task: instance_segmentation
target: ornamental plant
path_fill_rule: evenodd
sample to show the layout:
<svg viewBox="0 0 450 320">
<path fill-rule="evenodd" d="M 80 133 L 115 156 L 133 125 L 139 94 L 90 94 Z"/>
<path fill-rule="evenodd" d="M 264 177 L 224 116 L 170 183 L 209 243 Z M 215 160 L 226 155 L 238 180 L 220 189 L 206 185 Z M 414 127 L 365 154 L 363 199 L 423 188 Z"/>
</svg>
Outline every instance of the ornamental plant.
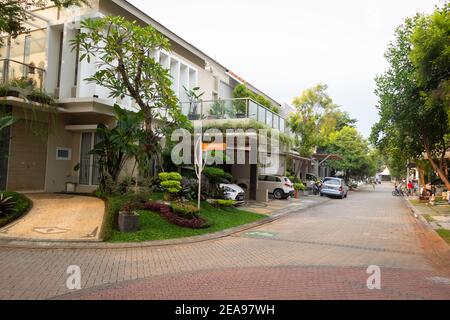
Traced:
<svg viewBox="0 0 450 320">
<path fill-rule="evenodd" d="M 300 182 L 301 183 L 294 183 L 294 185 L 293 186 L 295 191 L 298 191 L 305 190 L 305 186 L 304 184 Z"/>
<path fill-rule="evenodd" d="M 171 199 L 178 193 L 182 190 L 181 183 L 182 177 L 179 173 L 175 172 L 169 172 L 171 173 L 163 172 L 158 175 L 158 176 L 160 180 L 160 185 L 164 192 L 164 198 L 165 200 L 169 200 Z"/>
</svg>

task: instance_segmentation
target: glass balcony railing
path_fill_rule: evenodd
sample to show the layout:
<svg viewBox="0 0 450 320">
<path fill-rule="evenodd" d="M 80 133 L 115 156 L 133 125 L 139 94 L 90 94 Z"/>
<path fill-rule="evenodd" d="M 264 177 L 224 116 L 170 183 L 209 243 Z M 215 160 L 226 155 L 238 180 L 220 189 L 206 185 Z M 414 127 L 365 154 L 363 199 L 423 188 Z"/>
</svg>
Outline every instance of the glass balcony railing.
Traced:
<svg viewBox="0 0 450 320">
<path fill-rule="evenodd" d="M 230 99 L 193 102 L 182 102 L 181 105 L 182 113 L 187 116 L 191 120 L 203 120 L 226 119 L 252 119 L 257 121 L 281 132 L 285 132 L 286 128 L 285 119 L 279 115 L 251 99 L 245 98 L 241 99 Z"/>
<path fill-rule="evenodd" d="M 6 59 L 0 59 L 0 84 L 9 86 L 14 88 L 25 89 L 34 89 L 42 91 L 44 89 L 45 75 L 45 70 L 41 68 L 37 67 L 32 64 L 25 64 L 14 60 Z"/>
</svg>

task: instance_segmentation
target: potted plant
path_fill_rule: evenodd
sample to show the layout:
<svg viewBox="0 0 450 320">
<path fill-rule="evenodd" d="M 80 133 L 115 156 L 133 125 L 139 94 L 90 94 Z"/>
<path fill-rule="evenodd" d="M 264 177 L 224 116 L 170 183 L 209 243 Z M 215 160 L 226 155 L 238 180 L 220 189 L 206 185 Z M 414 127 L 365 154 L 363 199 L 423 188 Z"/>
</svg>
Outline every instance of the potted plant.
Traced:
<svg viewBox="0 0 450 320">
<path fill-rule="evenodd" d="M 122 208 L 122 209 L 119 213 L 118 223 L 120 232 L 124 232 L 128 233 L 131 232 L 135 232 L 139 230 L 139 215 L 135 210 L 134 212 L 134 207 L 132 203 L 126 203 Z"/>
<path fill-rule="evenodd" d="M 202 102 L 201 98 L 204 94 L 204 92 L 200 93 L 200 91 L 199 93 L 200 87 L 196 87 L 190 90 L 183 86 L 189 101 L 189 105 L 188 118 L 190 120 L 198 120 L 200 119 L 200 115 L 198 111 L 198 105 Z"/>
<path fill-rule="evenodd" d="M 33 91 L 36 86 L 36 82 L 32 79 L 23 77 L 24 78 L 18 78 L 13 80 L 9 82 L 9 86 L 7 94 L 7 96 L 16 97 L 20 97 L 21 94 L 24 93 Z"/>
<path fill-rule="evenodd" d="M 304 191 L 305 189 L 305 187 L 303 183 L 299 182 L 298 183 L 294 183 L 293 188 L 294 186 L 295 194 L 295 198 L 298 199 L 299 197 L 299 191 Z"/>
<path fill-rule="evenodd" d="M 212 104 L 209 111 L 209 119 L 220 119 L 224 118 L 225 112 L 225 101 L 219 99 Z"/>
</svg>

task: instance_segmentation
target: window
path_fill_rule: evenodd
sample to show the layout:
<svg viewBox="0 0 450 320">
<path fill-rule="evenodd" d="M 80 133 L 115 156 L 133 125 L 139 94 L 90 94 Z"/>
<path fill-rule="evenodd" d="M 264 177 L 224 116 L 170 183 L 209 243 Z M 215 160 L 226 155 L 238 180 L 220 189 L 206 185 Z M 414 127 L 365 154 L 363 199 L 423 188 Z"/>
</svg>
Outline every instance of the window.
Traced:
<svg viewBox="0 0 450 320">
<path fill-rule="evenodd" d="M 90 132 L 83 132 L 81 136 L 80 157 L 79 184 L 84 185 L 98 185 L 100 175 L 98 163 L 99 159 L 96 155 L 92 155 L 90 152 L 96 144 L 100 142 L 100 138 L 96 133 Z"/>
<path fill-rule="evenodd" d="M 273 176 L 267 176 L 266 181 L 273 182 L 281 182 L 280 178 Z"/>
<path fill-rule="evenodd" d="M 260 181 L 265 181 L 266 180 L 266 176 L 259 176 L 258 179 Z"/>
<path fill-rule="evenodd" d="M 56 151 L 56 160 L 59 160 L 70 161 L 71 159 L 72 150 L 69 148 L 57 148 Z"/>
</svg>

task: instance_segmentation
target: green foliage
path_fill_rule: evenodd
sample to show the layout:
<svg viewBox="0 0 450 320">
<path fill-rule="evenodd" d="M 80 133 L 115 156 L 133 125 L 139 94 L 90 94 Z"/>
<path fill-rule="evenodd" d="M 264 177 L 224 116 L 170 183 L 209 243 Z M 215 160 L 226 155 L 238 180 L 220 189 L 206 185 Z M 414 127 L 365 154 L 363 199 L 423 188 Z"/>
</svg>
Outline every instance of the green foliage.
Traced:
<svg viewBox="0 0 450 320">
<path fill-rule="evenodd" d="M 143 134 L 140 124 L 141 122 L 141 114 L 123 110 L 117 104 L 114 107 L 116 113 L 117 125 L 113 128 L 109 128 L 103 124 L 98 125 L 96 133 L 100 141 L 94 147 L 90 153 L 97 157 L 100 173 L 100 181 L 99 188 L 101 193 L 106 194 L 113 193 L 117 185 L 119 175 L 128 159 L 132 157 L 138 157 L 142 151 L 137 143 Z"/>
<path fill-rule="evenodd" d="M 181 183 L 182 177 L 179 173 L 175 172 L 165 173 L 167 172 L 163 172 L 158 174 L 158 176 L 160 180 L 160 185 L 164 192 L 173 195 L 178 193 L 182 190 Z"/>
<path fill-rule="evenodd" d="M 1 131 L 6 128 L 10 126 L 16 122 L 18 120 L 12 116 L 0 116 L 0 131 Z"/>
<path fill-rule="evenodd" d="M 0 216 L 2 216 L 4 217 L 9 215 L 15 212 L 15 203 L 12 198 L 13 197 L 7 197 L 4 193 L 0 194 Z"/>
<path fill-rule="evenodd" d="M 31 201 L 23 195 L 19 193 L 13 192 L 0 192 L 0 227 L 12 222 L 14 220 L 18 218 L 27 212 L 31 205 Z"/>
<path fill-rule="evenodd" d="M 167 181 L 171 180 L 176 181 L 181 181 L 182 179 L 182 175 L 177 172 L 163 172 L 158 174 L 160 180 L 163 181 Z"/>
<path fill-rule="evenodd" d="M 334 131 L 337 123 L 337 118 L 342 115 L 338 113 L 338 106 L 334 104 L 331 98 L 327 93 L 328 86 L 323 84 L 319 84 L 314 87 L 304 90 L 299 97 L 294 98 L 293 103 L 296 110 L 288 119 L 288 124 L 294 134 L 296 139 L 297 149 L 300 155 L 308 157 L 312 155 L 314 148 L 319 145 L 324 137 L 328 137 L 329 134 Z"/>
<path fill-rule="evenodd" d="M 369 150 L 368 143 L 356 129 L 351 127 L 344 127 L 343 129 L 337 132 L 333 132 L 330 136 L 330 144 L 327 149 L 328 152 L 342 156 L 342 160 L 328 160 L 327 162 L 332 169 L 339 171 L 343 171 L 347 182 L 352 177 L 357 177 L 361 178 L 370 176 L 373 172 L 369 172 L 371 167 L 369 156 Z"/>
<path fill-rule="evenodd" d="M 295 191 L 305 190 L 305 185 L 302 183 L 294 183 L 293 187 Z"/>
<path fill-rule="evenodd" d="M 272 103 L 264 97 L 256 94 L 247 88 L 245 84 L 239 84 L 234 88 L 233 93 L 233 98 L 239 99 L 242 98 L 249 98 L 262 105 L 275 113 L 279 113 L 279 110 L 277 106 L 272 105 Z M 236 112 L 237 113 L 245 114 L 247 110 L 246 109 L 247 105 L 245 100 L 240 101 L 234 101 Z"/>
<path fill-rule="evenodd" d="M 160 184 L 164 191 L 173 194 L 175 194 L 181 191 L 181 185 L 179 181 L 171 180 L 167 180 L 169 181 L 162 181 Z"/>
<path fill-rule="evenodd" d="M 222 199 L 216 199 L 212 201 L 213 206 L 217 208 L 224 208 L 233 207 L 235 203 L 235 201 L 234 200 Z"/>
<path fill-rule="evenodd" d="M 86 60 L 90 61 L 95 57 L 102 66 L 94 75 L 85 79 L 109 89 L 111 98 L 121 98 L 128 96 L 135 100 L 142 116 L 143 128 L 145 133 L 140 140 L 140 145 L 143 150 L 139 154 L 138 161 L 140 174 L 146 178 L 150 178 L 152 158 L 156 160 L 157 164 L 162 168 L 162 154 L 161 137 L 170 135 L 174 129 L 191 126 L 187 117 L 183 116 L 179 107 L 177 98 L 171 87 L 172 83 L 170 72 L 152 57 L 151 52 L 161 50 L 170 51 L 169 40 L 150 25 L 143 27 L 136 21 L 131 22 L 120 16 L 108 16 L 100 19 L 86 19 L 81 22 L 81 31 L 72 42 L 73 49 L 80 48 L 80 61 Z"/>
<path fill-rule="evenodd" d="M 371 140 L 396 167 L 400 169 L 400 162 L 404 166 L 408 160 L 421 159 L 424 151 L 432 167 L 450 189 L 450 184 L 447 178 L 448 167 L 447 161 L 443 161 L 446 152 L 450 145 L 449 103 L 448 78 L 449 73 L 450 21 L 448 13 L 449 5 L 445 4 L 442 8 L 438 8 L 431 16 L 419 15 L 405 19 L 404 23 L 395 30 L 395 40 L 389 44 L 385 57 L 389 65 L 389 70 L 376 79 L 380 119 L 372 129 Z M 394 174 L 400 174 L 400 170 L 394 169 Z"/>
<path fill-rule="evenodd" d="M 132 233 L 121 233 L 118 231 L 113 231 L 112 236 L 108 241 L 115 242 L 137 242 L 155 240 L 161 240 L 188 237 L 201 235 L 216 232 L 257 221 L 266 217 L 265 215 L 261 215 L 240 210 L 236 208 L 216 208 L 203 201 L 199 216 L 207 221 L 210 226 L 202 229 L 195 229 L 185 228 L 172 224 L 158 214 L 150 211 L 139 211 L 141 228 L 138 232 Z"/>
<path fill-rule="evenodd" d="M 31 93 L 26 96 L 28 100 L 29 100 L 43 104 L 47 105 L 51 105 L 55 103 L 55 100 L 50 96 L 44 92 L 39 90 L 34 89 Z"/>
<path fill-rule="evenodd" d="M 227 129 L 232 129 L 236 130 L 239 129 L 246 130 L 250 129 L 259 130 L 263 129 L 267 130 L 267 134 L 269 138 L 276 136 L 279 138 L 280 142 L 288 146 L 292 146 L 294 143 L 294 139 L 289 135 L 283 132 L 279 132 L 278 130 L 273 129 L 268 126 L 257 121 L 253 119 L 247 121 L 230 121 L 222 122 L 218 123 L 206 124 L 202 127 L 204 131 L 211 129 L 216 129 L 221 131 L 225 133 Z"/>
<path fill-rule="evenodd" d="M 172 210 L 178 215 L 185 218 L 190 219 L 196 218 L 199 211 L 198 207 L 188 203 L 173 202 L 171 205 Z"/>
<path fill-rule="evenodd" d="M 215 167 L 205 167 L 203 171 L 203 174 L 209 178 L 213 183 L 219 183 L 224 179 L 229 181 L 232 180 L 232 175 L 224 171 L 223 169 Z"/>
</svg>

